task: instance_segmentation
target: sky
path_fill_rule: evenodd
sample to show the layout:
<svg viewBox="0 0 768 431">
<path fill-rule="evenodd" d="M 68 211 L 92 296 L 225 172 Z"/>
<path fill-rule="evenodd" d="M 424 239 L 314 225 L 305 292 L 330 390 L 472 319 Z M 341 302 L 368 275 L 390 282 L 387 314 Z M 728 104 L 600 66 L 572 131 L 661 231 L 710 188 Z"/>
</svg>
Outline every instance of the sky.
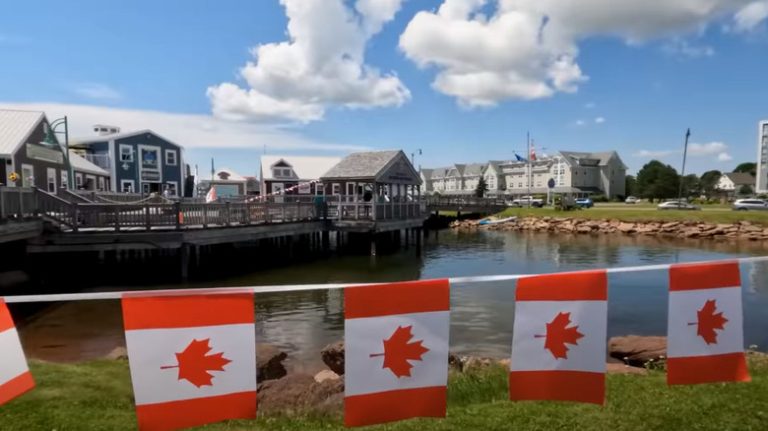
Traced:
<svg viewBox="0 0 768 431">
<path fill-rule="evenodd" d="M 257 175 L 260 154 L 342 155 L 359 150 L 402 149 L 424 167 L 508 159 L 525 154 L 528 132 L 539 155 L 556 151 L 617 151 L 633 173 L 654 157 L 679 169 L 686 129 L 692 129 L 686 172 L 731 171 L 738 163 L 756 160 L 758 121 L 768 118 L 768 0 L 693 0 L 659 1 L 615 0 L 170 0 L 40 2 L 6 2 L 0 15 L 0 108 L 44 110 L 50 119 L 68 115 L 72 138 L 89 136 L 93 123 L 117 125 L 124 131 L 150 129 L 186 148 L 186 161 L 207 173 L 213 157 L 217 168 L 228 167 L 243 175 Z"/>
</svg>

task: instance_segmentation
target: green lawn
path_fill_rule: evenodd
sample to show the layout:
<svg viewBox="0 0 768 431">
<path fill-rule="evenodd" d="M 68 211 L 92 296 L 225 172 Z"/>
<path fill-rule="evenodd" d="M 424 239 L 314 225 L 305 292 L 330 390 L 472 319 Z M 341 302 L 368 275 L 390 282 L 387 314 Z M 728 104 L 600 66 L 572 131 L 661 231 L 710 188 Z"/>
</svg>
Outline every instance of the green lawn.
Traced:
<svg viewBox="0 0 768 431">
<path fill-rule="evenodd" d="M 732 223 L 740 221 L 749 221 L 756 224 L 768 226 L 768 212 L 746 211 L 734 211 L 721 208 L 712 208 L 706 207 L 702 210 L 698 211 L 658 210 L 652 207 L 644 206 L 637 207 L 617 206 L 602 207 L 598 206 L 592 208 L 572 211 L 558 211 L 552 208 L 509 208 L 496 215 L 500 217 L 508 217 L 513 216 L 524 217 L 528 216 L 541 217 L 568 217 L 588 219 L 616 219 L 629 222 L 676 221 L 698 221 L 712 223 Z"/>
<path fill-rule="evenodd" d="M 412 420 L 391 425 L 368 428 L 374 430 L 408 430 L 419 431 L 442 430 L 622 430 L 768 430 L 768 363 L 751 361 L 753 382 L 746 384 L 722 384 L 676 387 L 666 387 L 664 372 L 654 371 L 648 376 L 632 376 L 612 375 L 608 376 L 608 401 L 605 407 L 567 403 L 509 402 L 506 395 L 506 370 L 499 367 L 469 374 L 452 376 L 450 380 L 448 418 L 444 420 Z M 125 361 L 100 361 L 74 365 L 51 364 L 32 361 L 31 367 L 38 383 L 36 390 L 0 408 L 0 429 L 25 431 L 42 430 L 134 430 L 135 426 L 128 368 Z M 343 429 L 339 417 L 272 417 L 251 421 L 238 421 L 204 427 L 211 430 L 292 430 Z"/>
</svg>

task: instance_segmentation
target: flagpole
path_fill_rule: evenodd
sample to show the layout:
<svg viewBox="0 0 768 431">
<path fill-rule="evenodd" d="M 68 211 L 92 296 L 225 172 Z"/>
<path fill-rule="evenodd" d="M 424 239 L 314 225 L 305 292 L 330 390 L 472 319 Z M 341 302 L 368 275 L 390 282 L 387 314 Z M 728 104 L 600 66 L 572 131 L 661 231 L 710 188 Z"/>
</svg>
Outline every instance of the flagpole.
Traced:
<svg viewBox="0 0 768 431">
<path fill-rule="evenodd" d="M 679 186 L 678 203 L 682 201 L 682 197 L 683 185 L 685 174 L 685 167 L 687 155 L 687 150 L 689 139 L 691 135 L 690 127 L 689 129 L 688 127 L 685 137 L 684 151 L 683 156 L 682 163 L 682 167 Z"/>
<path fill-rule="evenodd" d="M 531 189 L 532 171 L 531 148 L 530 134 L 531 133 L 527 132 L 527 152 L 528 170 L 527 174 L 528 196 L 528 205 L 530 208 L 531 200 L 532 200 L 531 195 Z"/>
</svg>

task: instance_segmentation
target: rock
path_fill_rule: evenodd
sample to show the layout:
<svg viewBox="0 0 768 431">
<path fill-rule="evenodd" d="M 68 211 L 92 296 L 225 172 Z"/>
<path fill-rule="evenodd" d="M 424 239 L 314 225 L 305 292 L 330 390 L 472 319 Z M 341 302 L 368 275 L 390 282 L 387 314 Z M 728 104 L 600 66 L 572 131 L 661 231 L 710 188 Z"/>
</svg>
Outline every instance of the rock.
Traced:
<svg viewBox="0 0 768 431">
<path fill-rule="evenodd" d="M 278 379 L 283 377 L 288 373 L 282 362 L 287 358 L 287 354 L 281 351 L 276 347 L 272 345 L 259 343 L 256 347 L 257 353 L 256 357 L 257 369 L 257 374 L 259 381 Z"/>
<path fill-rule="evenodd" d="M 105 359 L 112 360 L 124 360 L 128 359 L 128 355 L 126 347 L 120 346 L 115 348 L 110 352 L 110 353 L 105 356 Z"/>
<path fill-rule="evenodd" d="M 305 413 L 310 412 L 330 414 L 340 412 L 343 406 L 343 399 L 344 383 L 342 379 L 324 381 L 320 383 L 316 382 L 313 376 L 305 374 L 293 374 L 280 379 L 266 381 L 258 386 L 259 414 L 294 413 Z"/>
<path fill-rule="evenodd" d="M 344 357 L 345 353 L 343 340 L 335 343 L 327 345 L 321 352 L 321 357 L 324 363 L 334 372 L 339 375 L 344 375 Z"/>
<path fill-rule="evenodd" d="M 634 233 L 636 230 L 635 224 L 631 223 L 623 223 L 623 222 L 619 224 L 617 228 L 620 232 L 625 233 Z"/>
<path fill-rule="evenodd" d="M 323 370 L 319 372 L 314 376 L 314 380 L 318 383 L 321 383 L 327 380 L 336 380 L 340 379 L 340 376 L 336 373 L 330 370 Z"/>
<path fill-rule="evenodd" d="M 609 374 L 622 374 L 643 375 L 647 375 L 649 371 L 645 368 L 635 367 L 619 363 L 606 363 L 606 372 Z"/>
<path fill-rule="evenodd" d="M 666 337 L 658 336 L 641 336 L 629 335 L 631 336 L 612 337 L 609 341 L 609 356 L 623 361 L 627 364 L 634 366 L 642 366 L 651 359 L 657 360 L 666 356 L 667 342 Z"/>
<path fill-rule="evenodd" d="M 577 228 L 577 232 L 582 233 L 591 233 L 593 228 L 588 225 L 582 225 Z"/>
</svg>

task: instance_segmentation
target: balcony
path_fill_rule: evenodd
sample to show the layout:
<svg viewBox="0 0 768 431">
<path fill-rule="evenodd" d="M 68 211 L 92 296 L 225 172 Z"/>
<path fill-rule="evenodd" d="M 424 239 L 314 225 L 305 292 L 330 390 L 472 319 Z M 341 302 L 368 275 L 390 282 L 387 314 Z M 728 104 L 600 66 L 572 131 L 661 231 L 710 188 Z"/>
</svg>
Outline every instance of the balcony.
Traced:
<svg viewBox="0 0 768 431">
<path fill-rule="evenodd" d="M 83 157 L 90 162 L 103 169 L 110 171 L 111 169 L 111 157 L 107 154 L 85 154 Z"/>
</svg>

